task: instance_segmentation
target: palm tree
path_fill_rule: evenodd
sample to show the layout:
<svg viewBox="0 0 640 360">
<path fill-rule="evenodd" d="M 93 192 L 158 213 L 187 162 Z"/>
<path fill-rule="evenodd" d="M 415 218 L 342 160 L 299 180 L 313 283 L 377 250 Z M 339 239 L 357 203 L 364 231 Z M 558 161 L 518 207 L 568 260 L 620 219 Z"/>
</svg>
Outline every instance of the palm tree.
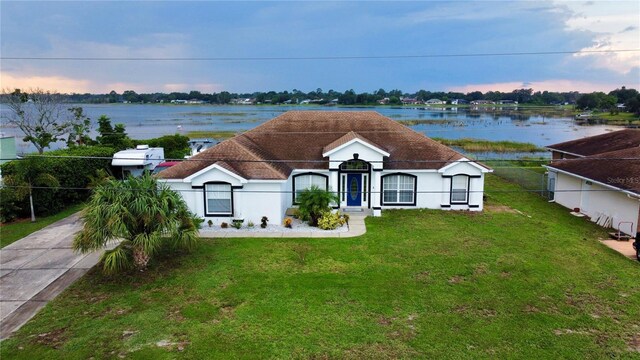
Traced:
<svg viewBox="0 0 640 360">
<path fill-rule="evenodd" d="M 84 253 L 103 249 L 109 242 L 120 242 L 115 248 L 106 251 L 101 259 L 104 273 L 120 272 L 135 268 L 144 269 L 153 256 L 164 250 L 193 249 L 198 239 L 199 226 L 202 221 L 190 212 L 181 196 L 163 184 L 159 184 L 156 179 L 147 174 L 139 178 L 130 177 L 123 181 L 111 179 L 96 187 L 83 213 L 84 228 L 74 238 L 74 250 Z"/>
<path fill-rule="evenodd" d="M 31 156 L 27 156 L 23 160 L 12 162 L 13 166 L 9 172 L 3 179 L 3 184 L 12 190 L 3 201 L 23 201 L 28 195 L 31 215 L 31 222 L 36 222 L 33 197 L 33 189 L 38 188 L 50 187 L 54 188 L 59 186 L 58 180 L 51 174 L 47 172 L 46 164 L 42 160 L 44 159 Z M 56 192 L 56 189 L 51 190 Z"/>
</svg>

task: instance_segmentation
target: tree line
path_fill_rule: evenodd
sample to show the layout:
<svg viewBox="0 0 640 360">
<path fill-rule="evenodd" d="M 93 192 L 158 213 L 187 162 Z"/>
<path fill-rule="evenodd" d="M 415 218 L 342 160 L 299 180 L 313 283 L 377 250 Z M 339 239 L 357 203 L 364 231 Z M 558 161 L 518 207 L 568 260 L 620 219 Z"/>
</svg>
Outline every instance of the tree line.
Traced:
<svg viewBox="0 0 640 360">
<path fill-rule="evenodd" d="M 260 104 L 298 104 L 310 101 L 315 104 L 336 103 L 340 105 L 375 105 L 386 99 L 385 103 L 393 105 L 402 104 L 402 99 L 409 98 L 419 101 L 426 101 L 432 99 L 439 99 L 449 104 L 454 100 L 463 100 L 468 102 L 481 100 L 494 101 L 513 101 L 521 104 L 546 105 L 574 104 L 580 106 L 580 99 L 586 96 L 585 103 L 594 107 L 593 101 L 587 103 L 586 99 L 595 97 L 612 96 L 601 103 L 597 102 L 597 106 L 608 106 L 613 98 L 613 104 L 624 104 L 631 98 L 637 98 L 638 92 L 634 89 L 627 89 L 623 87 L 607 93 L 600 92 L 591 94 L 581 93 L 577 91 L 565 92 L 537 91 L 530 89 L 516 89 L 510 92 L 492 91 L 485 92 L 475 91 L 466 93 L 419 90 L 413 94 L 396 89 L 388 91 L 382 88 L 375 91 L 358 93 L 352 89 L 343 92 L 332 90 L 325 91 L 320 88 L 307 92 L 296 89 L 291 90 L 245 93 L 231 93 L 227 91 L 216 93 L 205 93 L 198 91 L 162 93 L 137 93 L 133 90 L 129 90 L 119 93 L 112 91 L 107 94 L 68 94 L 62 95 L 66 102 L 77 103 L 116 103 L 120 102 L 137 103 L 169 103 L 177 101 L 195 101 L 212 104 L 228 104 L 233 103 L 238 99 L 251 99 L 251 103 Z"/>
</svg>

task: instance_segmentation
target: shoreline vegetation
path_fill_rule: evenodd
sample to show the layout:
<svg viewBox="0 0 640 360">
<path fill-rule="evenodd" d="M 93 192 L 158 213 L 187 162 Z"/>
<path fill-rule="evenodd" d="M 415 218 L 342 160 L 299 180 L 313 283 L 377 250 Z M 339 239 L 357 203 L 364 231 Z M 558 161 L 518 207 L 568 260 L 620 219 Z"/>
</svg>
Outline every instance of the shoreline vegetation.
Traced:
<svg viewBox="0 0 640 360">
<path fill-rule="evenodd" d="M 195 139 L 210 138 L 220 140 L 224 140 L 228 139 L 247 130 L 229 131 L 214 131 L 198 130 L 190 131 L 185 135 L 191 139 Z"/>
<path fill-rule="evenodd" d="M 545 152 L 545 149 L 537 146 L 531 143 L 527 143 L 510 141 L 491 141 L 487 140 L 470 138 L 452 139 L 447 139 L 434 137 L 432 139 L 444 145 L 458 147 L 466 151 L 475 152 L 498 152 L 505 153 L 510 152 L 527 153 Z"/>
</svg>

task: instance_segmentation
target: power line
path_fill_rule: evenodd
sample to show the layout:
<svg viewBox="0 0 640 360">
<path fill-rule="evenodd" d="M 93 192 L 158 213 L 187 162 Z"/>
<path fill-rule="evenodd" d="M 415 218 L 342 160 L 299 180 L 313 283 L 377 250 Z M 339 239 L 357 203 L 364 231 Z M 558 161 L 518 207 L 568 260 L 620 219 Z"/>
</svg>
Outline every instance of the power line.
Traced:
<svg viewBox="0 0 640 360">
<path fill-rule="evenodd" d="M 22 60 L 55 61 L 295 61 L 318 60 L 359 60 L 382 59 L 409 59 L 442 58 L 481 57 L 517 56 L 582 54 L 639 52 L 640 49 L 612 49 L 610 50 L 580 50 L 558 51 L 516 52 L 474 53 L 429 54 L 423 54 L 411 55 L 407 54 L 401 55 L 379 55 L 347 56 L 315 56 L 283 57 L 70 57 L 38 56 L 1 56 L 0 60 Z"/>
</svg>

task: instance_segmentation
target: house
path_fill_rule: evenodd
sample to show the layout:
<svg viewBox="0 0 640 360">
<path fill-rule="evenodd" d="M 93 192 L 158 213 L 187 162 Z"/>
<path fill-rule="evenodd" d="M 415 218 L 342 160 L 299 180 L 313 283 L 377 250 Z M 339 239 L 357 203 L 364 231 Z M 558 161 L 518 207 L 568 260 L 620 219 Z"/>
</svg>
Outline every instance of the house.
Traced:
<svg viewBox="0 0 640 360">
<path fill-rule="evenodd" d="M 500 100 L 499 99 L 498 104 L 516 104 L 517 106 L 518 102 L 519 101 L 509 100 Z"/>
<path fill-rule="evenodd" d="M 552 153 L 552 163 L 546 167 L 549 173 L 548 187 L 554 201 L 568 208 L 583 214 L 598 224 L 615 229 L 632 236 L 637 235 L 640 218 L 640 129 L 626 129 L 618 131 L 552 145 L 547 147 Z"/>
<path fill-rule="evenodd" d="M 426 101 L 425 104 L 432 105 L 436 105 L 446 104 L 446 102 L 442 100 L 438 99 L 430 99 Z"/>
<path fill-rule="evenodd" d="M 121 168 L 122 176 L 125 177 L 130 175 L 136 177 L 142 175 L 144 171 L 153 171 L 155 167 L 164 161 L 164 148 L 151 148 L 147 145 L 139 145 L 134 149 L 130 149 L 119 151 L 113 155 L 112 166 Z"/>
<path fill-rule="evenodd" d="M 483 207 L 484 175 L 492 170 L 481 164 L 469 160 L 457 152 L 374 111 L 289 111 L 253 129 L 222 142 L 159 174 L 159 179 L 181 194 L 191 210 L 200 217 L 209 218 L 215 223 L 228 222 L 233 218 L 256 222 L 266 215 L 273 223 L 282 223 L 286 210 L 297 205 L 296 198 L 301 191 L 315 185 L 339 194 L 339 202 L 333 208 L 364 212 L 378 217 L 383 209 L 416 208 L 481 211 Z"/>
<path fill-rule="evenodd" d="M 476 101 L 471 101 L 471 104 L 474 105 L 484 105 L 495 104 L 495 102 L 490 100 L 474 100 Z"/>
<path fill-rule="evenodd" d="M 0 165 L 10 161 L 18 158 L 16 148 L 16 140 L 15 136 L 7 136 L 3 133 L 0 133 Z M 2 179 L 1 169 L 0 170 L 0 183 Z"/>
<path fill-rule="evenodd" d="M 453 99 L 451 102 L 452 105 L 459 105 L 468 104 L 469 102 L 467 100 L 463 99 Z"/>
<path fill-rule="evenodd" d="M 415 98 L 403 97 L 399 100 L 401 100 L 402 104 L 417 104 L 420 102 Z"/>
</svg>

